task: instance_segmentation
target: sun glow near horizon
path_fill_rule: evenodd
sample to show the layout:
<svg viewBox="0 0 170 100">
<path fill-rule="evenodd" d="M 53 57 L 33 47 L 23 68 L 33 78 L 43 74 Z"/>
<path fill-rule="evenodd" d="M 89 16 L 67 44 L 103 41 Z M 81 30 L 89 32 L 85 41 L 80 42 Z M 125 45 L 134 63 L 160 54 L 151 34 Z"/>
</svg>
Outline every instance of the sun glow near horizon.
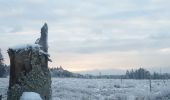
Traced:
<svg viewBox="0 0 170 100">
<path fill-rule="evenodd" d="M 83 0 L 72 0 L 76 2 L 71 2 L 68 0 L 55 0 L 49 1 L 43 0 L 39 0 L 35 2 L 35 0 L 17 1 L 11 1 L 7 0 L 3 1 L 0 1 L 0 12 L 1 10 L 0 19 L 1 24 L 0 31 L 0 48 L 2 49 L 6 64 L 9 64 L 9 58 L 6 52 L 9 47 L 23 43 L 34 43 L 37 38 L 39 38 L 41 25 L 45 22 L 47 22 L 49 27 L 49 35 L 48 39 L 49 45 L 49 53 L 53 62 L 49 63 L 49 67 L 61 66 L 72 71 L 79 71 L 101 69 L 101 70 L 110 69 L 123 69 L 142 67 L 155 69 L 154 68 L 158 67 L 164 68 L 170 66 L 170 33 L 169 29 L 170 25 L 170 17 L 169 10 L 170 1 L 158 0 L 144 0 L 140 1 L 126 0 L 100 0 Z"/>
</svg>

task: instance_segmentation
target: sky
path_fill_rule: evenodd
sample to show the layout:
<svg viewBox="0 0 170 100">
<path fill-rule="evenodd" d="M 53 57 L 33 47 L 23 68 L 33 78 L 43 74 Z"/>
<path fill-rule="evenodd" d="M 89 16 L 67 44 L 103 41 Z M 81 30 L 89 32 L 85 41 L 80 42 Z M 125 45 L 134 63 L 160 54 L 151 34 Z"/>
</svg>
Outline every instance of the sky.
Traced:
<svg viewBox="0 0 170 100">
<path fill-rule="evenodd" d="M 49 63 L 50 67 L 62 66 L 66 69 L 77 72 L 83 71 L 104 70 L 117 70 L 123 70 L 142 67 L 152 70 L 157 70 L 161 69 L 166 72 L 170 71 L 170 8 L 170 0 L 0 0 L 0 47 L 2 50 L 5 59 L 5 63 L 9 65 L 9 58 L 6 50 L 10 47 L 17 45 L 30 43 L 34 43 L 36 39 L 40 37 L 40 29 L 45 22 L 47 22 L 49 29 L 49 53 L 53 62 Z"/>
</svg>

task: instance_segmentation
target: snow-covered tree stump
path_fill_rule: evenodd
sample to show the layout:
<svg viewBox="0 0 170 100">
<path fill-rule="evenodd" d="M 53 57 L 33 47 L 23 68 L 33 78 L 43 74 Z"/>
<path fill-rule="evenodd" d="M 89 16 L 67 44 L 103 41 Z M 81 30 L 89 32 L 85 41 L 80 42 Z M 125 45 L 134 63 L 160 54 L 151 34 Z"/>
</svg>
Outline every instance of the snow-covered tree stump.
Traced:
<svg viewBox="0 0 170 100">
<path fill-rule="evenodd" d="M 48 48 L 47 49 L 47 41 L 45 42 L 43 40 L 43 43 L 46 43 L 45 45 L 46 47 L 44 47 L 44 44 L 42 44 L 42 41 L 41 42 L 37 42 L 37 44 L 21 46 L 21 47 L 10 48 L 8 51 L 8 52 L 10 59 L 10 76 L 8 94 L 8 100 L 19 100 L 23 92 L 35 92 L 39 94 L 43 100 L 51 100 L 51 77 L 50 72 L 48 68 L 48 58 L 49 56 L 47 52 Z M 46 37 L 43 37 L 43 38 L 47 40 L 47 26 L 46 24 L 42 27 L 41 32 L 41 36 L 40 41 L 42 37 L 42 34 L 46 34 Z"/>
</svg>

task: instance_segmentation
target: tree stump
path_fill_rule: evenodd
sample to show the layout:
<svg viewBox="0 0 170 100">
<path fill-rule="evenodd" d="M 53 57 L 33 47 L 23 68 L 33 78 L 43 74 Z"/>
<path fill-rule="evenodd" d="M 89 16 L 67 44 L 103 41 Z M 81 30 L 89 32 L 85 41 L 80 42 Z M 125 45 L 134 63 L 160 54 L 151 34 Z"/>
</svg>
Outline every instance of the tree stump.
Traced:
<svg viewBox="0 0 170 100">
<path fill-rule="evenodd" d="M 41 32 L 41 38 L 40 38 L 41 41 L 36 44 L 32 45 L 27 45 L 23 47 L 12 48 L 8 49 L 8 52 L 10 60 L 10 77 L 9 84 L 8 95 L 7 100 L 19 100 L 23 92 L 34 92 L 39 93 L 42 99 L 45 100 L 51 100 L 51 76 L 48 67 L 49 56 L 47 52 L 48 51 L 47 42 L 47 36 L 48 31 L 47 24 L 46 24 L 42 27 Z M 43 34 L 47 34 L 44 36 L 42 36 Z M 43 40 L 41 39 L 43 37 Z M 43 33 L 42 31 L 43 29 Z"/>
</svg>

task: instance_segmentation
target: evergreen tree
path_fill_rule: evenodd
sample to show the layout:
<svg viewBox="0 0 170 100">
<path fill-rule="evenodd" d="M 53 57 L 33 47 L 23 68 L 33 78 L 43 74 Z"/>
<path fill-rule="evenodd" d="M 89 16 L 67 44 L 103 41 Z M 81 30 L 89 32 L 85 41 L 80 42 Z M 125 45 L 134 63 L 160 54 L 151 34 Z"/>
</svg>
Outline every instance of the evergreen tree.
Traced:
<svg viewBox="0 0 170 100">
<path fill-rule="evenodd" d="M 130 74 L 128 70 L 126 72 L 126 77 L 127 79 L 130 78 Z"/>
<path fill-rule="evenodd" d="M 1 52 L 1 48 L 0 51 L 0 65 L 3 65 L 3 60 L 4 60 Z"/>
<path fill-rule="evenodd" d="M 126 78 L 133 79 L 149 79 L 150 77 L 150 72 L 142 68 L 140 68 L 136 70 L 131 69 L 133 70 L 129 71 L 127 69 L 126 74 L 126 76 L 125 74 Z"/>
<path fill-rule="evenodd" d="M 6 72 L 5 66 L 3 62 L 3 60 L 4 60 L 1 52 L 1 48 L 0 51 L 0 77 L 4 77 L 4 76 Z"/>
</svg>

